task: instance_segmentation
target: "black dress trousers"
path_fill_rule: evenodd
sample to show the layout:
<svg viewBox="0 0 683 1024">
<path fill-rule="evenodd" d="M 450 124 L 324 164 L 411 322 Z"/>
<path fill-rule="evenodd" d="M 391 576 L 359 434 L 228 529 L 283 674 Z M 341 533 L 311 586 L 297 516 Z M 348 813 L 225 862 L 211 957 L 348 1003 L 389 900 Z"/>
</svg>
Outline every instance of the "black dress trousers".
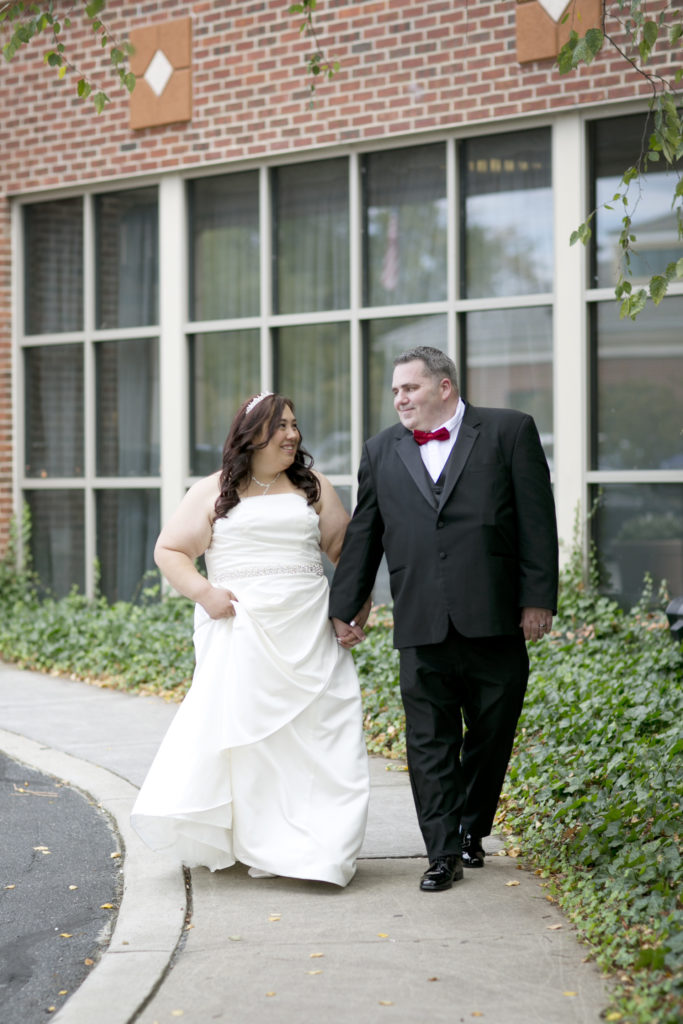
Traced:
<svg viewBox="0 0 683 1024">
<path fill-rule="evenodd" d="M 460 827 L 479 838 L 490 834 L 528 681 L 529 661 L 523 634 L 475 638 L 464 637 L 451 625 L 446 639 L 442 643 L 400 649 L 400 687 L 406 714 L 407 752 L 410 778 L 418 819 L 430 861 L 440 856 L 461 853 Z"/>
</svg>

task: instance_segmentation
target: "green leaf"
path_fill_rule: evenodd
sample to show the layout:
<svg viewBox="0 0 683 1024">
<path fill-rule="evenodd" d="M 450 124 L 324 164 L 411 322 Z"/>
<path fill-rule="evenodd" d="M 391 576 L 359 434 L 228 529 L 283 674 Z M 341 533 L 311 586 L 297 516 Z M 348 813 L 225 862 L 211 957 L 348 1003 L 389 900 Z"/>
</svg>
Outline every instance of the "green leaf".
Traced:
<svg viewBox="0 0 683 1024">
<path fill-rule="evenodd" d="M 620 318 L 622 319 L 627 316 L 634 320 L 641 311 L 645 308 L 647 299 L 647 294 L 644 289 L 641 289 L 634 294 L 630 295 L 627 299 L 622 302 L 620 310 Z"/>
<path fill-rule="evenodd" d="M 683 35 L 683 23 L 679 22 L 670 27 L 669 38 L 669 42 L 671 46 L 674 46 Z"/>
<path fill-rule="evenodd" d="M 136 85 L 137 80 L 135 75 L 131 71 L 125 74 L 123 81 L 126 88 L 130 93 L 132 93 Z"/>
<path fill-rule="evenodd" d="M 89 19 L 93 19 L 105 8 L 105 0 L 90 0 L 90 2 L 86 4 L 85 9 L 86 14 Z"/>
<path fill-rule="evenodd" d="M 80 78 L 77 83 L 77 93 L 80 98 L 87 98 L 90 94 L 92 90 L 92 86 L 84 78 Z"/>
<path fill-rule="evenodd" d="M 655 305 L 658 305 L 664 297 L 667 291 L 669 282 L 666 276 L 660 275 L 655 275 L 650 279 L 649 286 L 650 295 Z"/>
<path fill-rule="evenodd" d="M 106 105 L 110 102 L 109 97 L 102 90 L 93 95 L 93 103 L 98 114 L 101 114 Z"/>
<path fill-rule="evenodd" d="M 649 20 L 645 22 L 643 29 L 643 37 L 651 50 L 657 41 L 659 29 L 655 21 Z"/>
</svg>

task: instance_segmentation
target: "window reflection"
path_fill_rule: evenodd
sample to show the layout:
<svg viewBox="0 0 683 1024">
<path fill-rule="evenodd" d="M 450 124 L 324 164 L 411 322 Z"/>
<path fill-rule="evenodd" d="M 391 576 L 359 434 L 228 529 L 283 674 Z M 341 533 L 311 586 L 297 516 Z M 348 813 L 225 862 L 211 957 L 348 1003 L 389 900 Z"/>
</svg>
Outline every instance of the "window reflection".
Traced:
<svg viewBox="0 0 683 1024">
<path fill-rule="evenodd" d="M 326 474 L 343 474 L 351 472 L 350 373 L 349 327 L 346 323 L 283 328 L 279 331 L 276 341 L 277 390 L 290 398 L 295 403 L 297 422 L 302 433 L 304 447 L 314 456 L 316 468 Z"/>
<path fill-rule="evenodd" d="M 619 318 L 619 306 L 613 301 L 599 303 L 594 310 L 594 344 L 595 363 L 594 386 L 593 469 L 683 469 L 683 438 L 681 434 L 683 399 L 683 298 L 668 297 L 657 308 L 649 304 L 635 321 Z"/>
<path fill-rule="evenodd" d="M 160 472 L 159 431 L 159 388 L 158 343 L 156 339 L 137 339 L 124 341 L 100 342 L 96 347 L 97 387 L 97 473 L 106 476 L 156 475 Z"/>
<path fill-rule="evenodd" d="M 624 215 L 632 217 L 632 231 L 638 237 L 631 256 L 631 269 L 634 282 L 643 281 L 683 255 L 683 240 L 679 239 L 676 216 L 672 208 L 672 199 L 677 179 L 675 171 L 667 171 L 664 162 L 651 164 L 646 176 L 630 185 L 628 207 L 624 208 L 621 200 L 613 201 L 616 193 L 624 190 L 619 184 L 625 169 L 638 163 L 643 142 L 649 132 L 645 114 L 593 122 L 590 131 L 595 172 L 592 208 L 596 208 L 593 256 L 593 282 L 598 287 L 612 286 L 625 267 L 619 240 Z M 605 202 L 613 209 L 604 209 Z"/>
<path fill-rule="evenodd" d="M 275 223 L 274 228 L 275 277 L 274 284 L 275 309 L 279 314 L 345 308 L 349 305 L 349 244 L 348 163 L 344 158 L 277 168 L 273 173 Z"/>
<path fill-rule="evenodd" d="M 97 196 L 95 202 L 97 259 L 96 264 L 97 286 L 97 327 L 104 328 L 150 325 L 158 322 L 158 279 L 159 265 L 157 188 L 146 188 Z"/>
<path fill-rule="evenodd" d="M 24 350 L 25 368 L 25 475 L 32 477 L 82 476 L 84 472 L 83 346 L 79 344 L 30 347 Z"/>
<path fill-rule="evenodd" d="M 26 491 L 25 496 L 31 514 L 31 552 L 33 567 L 39 579 L 43 591 L 58 598 L 66 596 L 75 585 L 82 592 L 85 587 L 85 519 L 84 515 L 85 501 L 83 491 L 79 490 L 54 490 Z"/>
<path fill-rule="evenodd" d="M 208 475 L 221 468 L 223 446 L 231 423 L 241 403 L 250 395 L 260 391 L 260 351 L 259 332 L 255 330 L 199 334 L 190 339 L 191 432 L 190 453 L 191 473 L 200 476 Z"/>
<path fill-rule="evenodd" d="M 593 498 L 599 501 L 593 521 L 593 538 L 600 553 L 603 589 L 617 598 L 624 607 L 632 607 L 640 599 L 643 592 L 645 572 L 649 573 L 653 581 L 653 598 L 655 602 L 661 582 L 666 579 L 670 598 L 683 594 L 683 484 L 627 484 L 603 485 L 593 489 Z"/>
<path fill-rule="evenodd" d="M 398 418 L 394 408 L 392 391 L 393 361 L 395 357 L 418 346 L 428 346 L 447 351 L 447 318 L 443 314 L 423 317 L 406 317 L 367 321 L 365 325 L 365 377 L 366 383 L 365 406 L 365 436 L 370 437 L 396 422 Z"/>
<path fill-rule="evenodd" d="M 501 296 L 551 291 L 553 279 L 553 220 L 549 129 L 529 131 L 468 140 L 461 145 L 461 176 L 464 212 L 464 250 L 462 292 L 465 297 Z"/>
<path fill-rule="evenodd" d="M 370 154 L 364 158 L 363 167 L 365 192 L 364 231 L 366 266 L 366 305 L 377 305 L 444 300 L 447 293 L 447 219 L 445 146 L 441 144 Z"/>
<path fill-rule="evenodd" d="M 260 246 L 258 173 L 254 171 L 193 180 L 189 184 L 191 255 L 190 309 L 192 320 L 229 318 L 257 315 L 259 311 L 260 292 L 259 275 L 259 250 Z"/>
<path fill-rule="evenodd" d="M 473 404 L 518 409 L 533 415 L 551 468 L 553 459 L 553 395 L 552 312 L 550 307 L 471 312 L 464 319 L 467 359 L 466 396 Z"/>
<path fill-rule="evenodd" d="M 24 286 L 25 306 L 25 330 L 28 335 L 82 330 L 83 324 L 83 205 L 81 197 L 38 204 L 24 207 L 25 278 Z"/>
</svg>

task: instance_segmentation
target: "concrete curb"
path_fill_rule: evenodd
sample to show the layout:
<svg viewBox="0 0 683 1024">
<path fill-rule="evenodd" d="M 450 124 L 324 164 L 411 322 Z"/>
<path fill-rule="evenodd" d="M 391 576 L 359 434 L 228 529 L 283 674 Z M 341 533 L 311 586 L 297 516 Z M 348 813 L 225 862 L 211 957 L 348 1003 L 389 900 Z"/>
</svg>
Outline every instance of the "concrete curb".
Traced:
<svg viewBox="0 0 683 1024">
<path fill-rule="evenodd" d="M 182 936 L 187 907 L 184 875 L 181 868 L 166 863 L 145 846 L 131 827 L 129 817 L 138 790 L 130 783 L 106 769 L 44 746 L 17 734 L 0 730 L 0 748 L 9 756 L 32 768 L 65 781 L 87 794 L 110 815 L 120 836 L 123 850 L 123 895 L 113 935 L 99 963 L 54 1017 L 55 1024 L 120 1024 L 131 1021 L 159 986 Z"/>
</svg>

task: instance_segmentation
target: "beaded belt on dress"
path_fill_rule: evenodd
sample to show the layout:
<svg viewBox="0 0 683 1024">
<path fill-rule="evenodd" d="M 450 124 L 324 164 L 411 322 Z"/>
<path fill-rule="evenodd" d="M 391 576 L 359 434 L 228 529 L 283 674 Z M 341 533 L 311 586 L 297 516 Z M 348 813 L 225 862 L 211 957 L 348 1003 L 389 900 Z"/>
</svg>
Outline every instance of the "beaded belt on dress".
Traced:
<svg viewBox="0 0 683 1024">
<path fill-rule="evenodd" d="M 299 563 L 236 568 L 228 572 L 222 573 L 214 578 L 214 582 L 218 584 L 236 579 L 278 575 L 308 575 L 321 576 L 325 573 L 321 562 Z"/>
</svg>

